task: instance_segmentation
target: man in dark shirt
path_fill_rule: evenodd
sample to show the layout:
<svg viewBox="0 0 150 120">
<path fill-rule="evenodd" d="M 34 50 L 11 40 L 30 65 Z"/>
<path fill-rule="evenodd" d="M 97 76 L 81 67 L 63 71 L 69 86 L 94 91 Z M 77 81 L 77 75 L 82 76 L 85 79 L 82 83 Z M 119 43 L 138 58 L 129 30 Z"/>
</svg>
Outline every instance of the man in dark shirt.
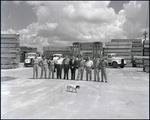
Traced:
<svg viewBox="0 0 150 120">
<path fill-rule="evenodd" d="M 74 56 L 73 55 L 71 60 L 70 61 L 71 76 L 71 80 L 75 80 L 75 75 L 77 64 L 77 63 Z"/>
<path fill-rule="evenodd" d="M 68 79 L 69 66 L 70 59 L 69 59 L 67 54 L 64 60 L 63 59 L 64 71 L 64 80 L 67 76 L 67 81 Z"/>
</svg>

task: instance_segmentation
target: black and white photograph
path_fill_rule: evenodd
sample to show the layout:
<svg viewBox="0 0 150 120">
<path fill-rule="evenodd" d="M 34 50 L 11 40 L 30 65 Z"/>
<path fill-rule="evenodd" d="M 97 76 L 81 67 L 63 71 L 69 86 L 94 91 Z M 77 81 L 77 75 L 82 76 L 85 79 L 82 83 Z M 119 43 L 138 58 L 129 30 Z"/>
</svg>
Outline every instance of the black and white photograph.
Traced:
<svg viewBox="0 0 150 120">
<path fill-rule="evenodd" d="M 149 1 L 144 1 L 139 1 L 1 1 L 1 119 L 149 119 Z"/>
</svg>

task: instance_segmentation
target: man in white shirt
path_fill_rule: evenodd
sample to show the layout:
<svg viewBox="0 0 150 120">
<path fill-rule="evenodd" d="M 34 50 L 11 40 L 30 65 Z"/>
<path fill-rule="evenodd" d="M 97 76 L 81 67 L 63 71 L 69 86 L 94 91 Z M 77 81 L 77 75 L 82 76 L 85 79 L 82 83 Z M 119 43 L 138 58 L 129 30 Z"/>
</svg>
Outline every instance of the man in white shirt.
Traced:
<svg viewBox="0 0 150 120">
<path fill-rule="evenodd" d="M 56 61 L 57 67 L 57 79 L 61 78 L 59 79 L 61 79 L 62 69 L 63 59 L 60 55 L 59 57 Z"/>
<path fill-rule="evenodd" d="M 86 81 L 88 81 L 88 75 L 89 77 L 91 82 L 92 77 L 92 73 L 93 61 L 89 59 L 91 58 L 89 56 L 88 59 L 86 63 L 85 62 L 86 70 Z"/>
</svg>

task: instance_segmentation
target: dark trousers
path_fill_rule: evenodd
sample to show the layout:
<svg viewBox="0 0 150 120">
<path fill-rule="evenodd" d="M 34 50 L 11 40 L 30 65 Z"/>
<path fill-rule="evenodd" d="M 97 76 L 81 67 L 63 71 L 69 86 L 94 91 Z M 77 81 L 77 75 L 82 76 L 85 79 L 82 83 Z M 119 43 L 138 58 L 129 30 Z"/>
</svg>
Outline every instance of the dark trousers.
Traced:
<svg viewBox="0 0 150 120">
<path fill-rule="evenodd" d="M 103 76 L 105 79 L 105 81 L 107 81 L 106 68 L 107 67 L 102 67 L 101 70 L 101 78 L 103 83 Z"/>
<path fill-rule="evenodd" d="M 86 78 L 87 82 L 89 77 L 91 82 L 92 78 L 92 68 L 90 67 L 86 67 Z"/>
<path fill-rule="evenodd" d="M 57 79 L 61 78 L 59 79 L 61 79 L 62 69 L 62 65 L 61 64 L 57 64 Z"/>
<path fill-rule="evenodd" d="M 68 80 L 68 76 L 69 66 L 68 64 L 64 64 L 64 79 L 67 77 Z"/>
<path fill-rule="evenodd" d="M 71 68 L 71 79 L 74 80 L 75 80 L 75 76 L 76 68 Z"/>
</svg>

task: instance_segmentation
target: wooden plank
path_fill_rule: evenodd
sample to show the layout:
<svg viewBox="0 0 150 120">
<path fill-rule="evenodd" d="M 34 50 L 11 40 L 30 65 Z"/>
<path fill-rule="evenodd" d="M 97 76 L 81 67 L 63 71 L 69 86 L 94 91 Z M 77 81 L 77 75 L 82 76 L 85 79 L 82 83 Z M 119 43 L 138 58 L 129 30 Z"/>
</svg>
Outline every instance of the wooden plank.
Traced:
<svg viewBox="0 0 150 120">
<path fill-rule="evenodd" d="M 14 39 L 19 39 L 19 35 L 15 34 L 1 34 L 1 39 L 9 39 L 7 38 L 11 39 L 16 38 Z"/>
<path fill-rule="evenodd" d="M 145 43 L 144 48 L 149 48 L 149 43 L 147 46 Z"/>
<path fill-rule="evenodd" d="M 10 51 L 15 52 L 20 52 L 19 49 L 13 48 L 1 48 L 1 52 L 12 52 Z"/>
<path fill-rule="evenodd" d="M 17 55 L 15 54 L 1 54 L 1 57 L 11 57 L 9 58 L 13 57 L 17 57 Z"/>
<path fill-rule="evenodd" d="M 117 50 L 119 49 L 114 50 L 110 49 L 105 49 L 104 52 L 112 52 L 117 53 L 115 52 L 121 53 L 128 52 L 128 53 L 132 51 L 129 49 Z"/>
<path fill-rule="evenodd" d="M 130 56 L 132 54 L 130 53 L 116 53 L 117 55 L 115 56 Z M 107 55 L 109 53 L 115 53 L 113 52 L 106 52 L 103 54 Z"/>
<path fill-rule="evenodd" d="M 93 48 L 91 47 L 81 47 L 80 50 L 91 50 L 92 52 Z"/>
<path fill-rule="evenodd" d="M 142 47 L 142 43 L 133 43 L 132 46 L 135 47 Z"/>
<path fill-rule="evenodd" d="M 8 47 L 14 47 L 12 48 L 16 47 L 15 48 L 20 46 L 18 45 L 20 44 L 1 44 L 1 47 L 7 48 Z"/>
<path fill-rule="evenodd" d="M 128 46 L 124 45 L 125 46 L 119 46 L 115 45 L 113 46 L 105 46 L 105 48 L 118 48 L 131 49 L 132 47 L 132 45 Z"/>
<path fill-rule="evenodd" d="M 131 46 L 132 44 L 132 42 L 105 42 L 105 46 L 119 46 L 117 45 L 122 46 Z"/>
<path fill-rule="evenodd" d="M 149 72 L 149 66 L 145 65 L 144 67 L 143 65 L 143 71 L 145 72 Z"/>
<path fill-rule="evenodd" d="M 132 51 L 131 55 L 134 56 L 142 56 L 144 54 L 142 53 L 138 53 L 140 52 L 133 53 Z"/>
<path fill-rule="evenodd" d="M 112 39 L 111 42 L 129 42 L 127 41 L 132 42 L 130 41 L 135 42 L 142 42 L 142 39 Z"/>
<path fill-rule="evenodd" d="M 131 52 L 143 52 L 142 48 L 141 50 L 139 49 L 138 49 L 132 49 Z"/>
</svg>

